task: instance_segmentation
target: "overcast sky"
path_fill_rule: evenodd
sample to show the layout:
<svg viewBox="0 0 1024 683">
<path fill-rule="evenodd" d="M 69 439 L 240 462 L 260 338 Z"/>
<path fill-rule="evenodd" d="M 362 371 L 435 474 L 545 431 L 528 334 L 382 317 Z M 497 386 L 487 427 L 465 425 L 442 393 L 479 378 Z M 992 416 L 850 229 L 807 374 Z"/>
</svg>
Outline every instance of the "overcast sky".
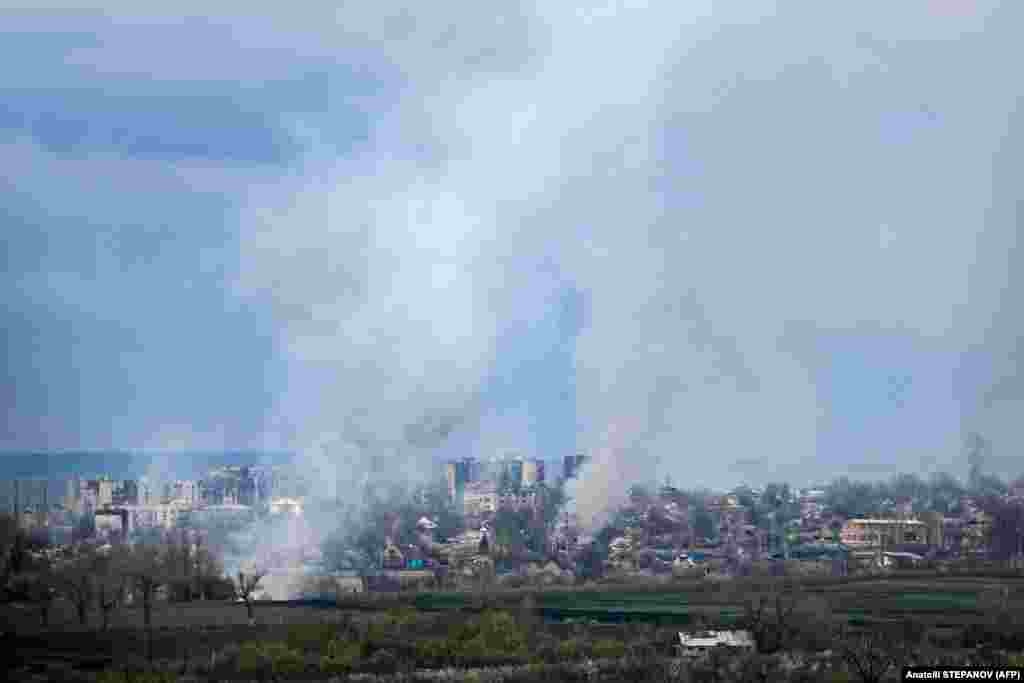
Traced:
<svg viewBox="0 0 1024 683">
<path fill-rule="evenodd" d="M 993 469 L 1018 475 L 1024 426 L 1022 237 L 1022 3 L 980 0 L 502 3 L 503 15 L 488 3 L 305 2 L 263 10 L 252 2 L 99 3 L 0 2 L 0 277 L 4 350 L 2 450 L 294 449 L 339 482 L 366 451 L 383 452 L 396 472 L 413 473 L 441 457 L 513 449 L 550 458 L 601 447 L 613 430 L 615 479 L 670 476 L 680 485 L 816 479 L 967 468 L 959 451 L 965 431 L 979 429 L 993 441 Z"/>
</svg>

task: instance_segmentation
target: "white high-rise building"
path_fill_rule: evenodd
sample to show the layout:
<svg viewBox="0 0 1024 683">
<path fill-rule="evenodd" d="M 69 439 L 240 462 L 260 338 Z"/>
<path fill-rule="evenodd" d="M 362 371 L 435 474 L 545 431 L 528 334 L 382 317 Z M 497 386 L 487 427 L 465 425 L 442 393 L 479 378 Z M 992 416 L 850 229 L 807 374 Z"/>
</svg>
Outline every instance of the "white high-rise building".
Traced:
<svg viewBox="0 0 1024 683">
<path fill-rule="evenodd" d="M 137 488 L 138 492 L 137 500 L 138 504 L 142 506 L 153 505 L 159 503 L 159 496 L 157 486 L 151 481 L 144 477 L 139 480 Z"/>
<path fill-rule="evenodd" d="M 179 480 L 174 483 L 173 488 L 173 493 L 172 497 L 176 500 L 184 502 L 190 505 L 194 505 L 198 503 L 198 489 L 197 482 L 190 480 Z"/>
<path fill-rule="evenodd" d="M 99 480 L 98 479 L 96 488 L 97 492 L 97 505 L 100 507 L 108 507 L 112 505 L 113 501 L 113 489 L 114 483 L 111 479 L 103 478 Z"/>
</svg>

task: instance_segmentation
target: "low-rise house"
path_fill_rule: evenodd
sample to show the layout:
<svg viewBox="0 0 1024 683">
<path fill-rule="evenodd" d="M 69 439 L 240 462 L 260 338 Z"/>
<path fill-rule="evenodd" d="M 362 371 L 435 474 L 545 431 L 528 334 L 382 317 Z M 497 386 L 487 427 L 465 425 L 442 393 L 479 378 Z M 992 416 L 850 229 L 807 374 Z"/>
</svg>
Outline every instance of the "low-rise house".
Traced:
<svg viewBox="0 0 1024 683">
<path fill-rule="evenodd" d="M 678 633 L 679 643 L 676 648 L 678 656 L 686 658 L 699 658 L 707 656 L 712 651 L 718 648 L 735 651 L 752 651 L 756 646 L 752 635 L 749 631 L 738 630 L 736 631 L 704 631 L 691 634 L 683 632 Z"/>
<path fill-rule="evenodd" d="M 682 553 L 673 561 L 672 568 L 673 575 L 679 578 L 700 578 L 705 577 L 710 573 L 711 569 L 701 556 L 699 560 L 690 555 Z"/>
<path fill-rule="evenodd" d="M 925 558 L 921 555 L 909 552 L 883 552 L 882 565 L 886 567 L 901 568 L 912 568 L 920 566 Z"/>
<path fill-rule="evenodd" d="M 290 514 L 298 516 L 303 513 L 303 508 L 302 501 L 294 498 L 280 497 L 282 498 L 271 498 L 269 505 L 269 512 L 274 515 L 281 514 Z"/>
<path fill-rule="evenodd" d="M 385 546 L 382 552 L 381 561 L 382 568 L 393 570 L 405 569 L 405 555 L 399 547 L 389 538 L 385 542 Z"/>
<path fill-rule="evenodd" d="M 552 559 L 544 563 L 537 562 L 533 562 L 527 565 L 525 573 L 528 578 L 534 581 L 546 584 L 551 584 L 564 581 L 571 579 L 573 575 L 570 570 L 565 569 Z"/>
<path fill-rule="evenodd" d="M 848 520 L 841 530 L 841 543 L 854 548 L 877 547 L 890 547 L 894 545 L 908 543 L 918 543 L 926 541 L 927 535 L 927 527 L 925 523 L 918 520 L 902 518 L 891 518 L 887 519 L 854 519 Z"/>
<path fill-rule="evenodd" d="M 122 536 L 127 532 L 129 527 L 127 510 L 111 508 L 105 508 L 97 511 L 94 515 L 94 523 L 97 537 L 101 539 L 107 539 L 118 536 Z"/>
<path fill-rule="evenodd" d="M 463 493 L 463 511 L 466 517 L 474 517 L 485 514 L 491 514 L 497 511 L 499 499 L 497 487 L 493 482 L 481 481 L 466 484 Z"/>
<path fill-rule="evenodd" d="M 515 511 L 536 509 L 539 505 L 541 500 L 538 494 L 536 487 L 526 487 L 518 491 L 510 490 L 505 490 L 501 492 L 497 499 L 497 507 L 501 509 L 511 510 Z"/>
</svg>

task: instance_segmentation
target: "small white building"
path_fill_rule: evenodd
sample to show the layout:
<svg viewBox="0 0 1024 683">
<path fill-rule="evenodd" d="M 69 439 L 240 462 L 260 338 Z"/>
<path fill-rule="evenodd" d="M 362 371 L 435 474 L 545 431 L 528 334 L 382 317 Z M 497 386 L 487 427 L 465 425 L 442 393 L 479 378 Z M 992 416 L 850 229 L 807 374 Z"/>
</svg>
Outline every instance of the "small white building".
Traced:
<svg viewBox="0 0 1024 683">
<path fill-rule="evenodd" d="M 679 633 L 679 644 L 677 648 L 678 655 L 682 657 L 695 658 L 705 656 L 716 648 L 723 648 L 731 650 L 741 650 L 748 651 L 756 648 L 751 632 L 743 630 L 735 631 L 704 631 L 690 634 L 683 632 Z"/>
<path fill-rule="evenodd" d="M 123 534 L 126 531 L 125 524 L 128 514 L 126 511 L 118 509 L 102 509 L 95 512 L 94 517 L 95 528 L 97 537 L 101 539 L 108 539 L 115 535 Z"/>
<path fill-rule="evenodd" d="M 112 505 L 113 501 L 114 482 L 111 479 L 103 478 L 97 481 L 97 506 L 102 508 Z"/>
<path fill-rule="evenodd" d="M 269 510 L 271 514 L 292 514 L 298 516 L 302 514 L 303 510 L 302 500 L 293 498 L 282 497 L 270 499 Z"/>
</svg>

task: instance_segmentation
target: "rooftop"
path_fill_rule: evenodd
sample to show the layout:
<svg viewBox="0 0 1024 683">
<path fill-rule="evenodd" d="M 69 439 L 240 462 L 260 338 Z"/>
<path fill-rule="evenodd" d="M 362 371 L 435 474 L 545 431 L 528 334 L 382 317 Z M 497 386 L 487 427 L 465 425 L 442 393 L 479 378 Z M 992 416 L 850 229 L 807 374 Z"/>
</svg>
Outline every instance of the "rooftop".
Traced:
<svg viewBox="0 0 1024 683">
<path fill-rule="evenodd" d="M 710 648 L 718 646 L 750 648 L 754 646 L 753 638 L 748 631 L 706 631 L 693 634 L 679 633 L 680 645 L 686 648 Z"/>
<path fill-rule="evenodd" d="M 902 519 L 896 518 L 882 519 L 862 518 L 860 519 L 852 519 L 848 520 L 848 523 L 862 525 L 892 525 L 896 524 L 909 525 L 916 525 L 925 526 L 925 522 L 913 519 Z"/>
</svg>

